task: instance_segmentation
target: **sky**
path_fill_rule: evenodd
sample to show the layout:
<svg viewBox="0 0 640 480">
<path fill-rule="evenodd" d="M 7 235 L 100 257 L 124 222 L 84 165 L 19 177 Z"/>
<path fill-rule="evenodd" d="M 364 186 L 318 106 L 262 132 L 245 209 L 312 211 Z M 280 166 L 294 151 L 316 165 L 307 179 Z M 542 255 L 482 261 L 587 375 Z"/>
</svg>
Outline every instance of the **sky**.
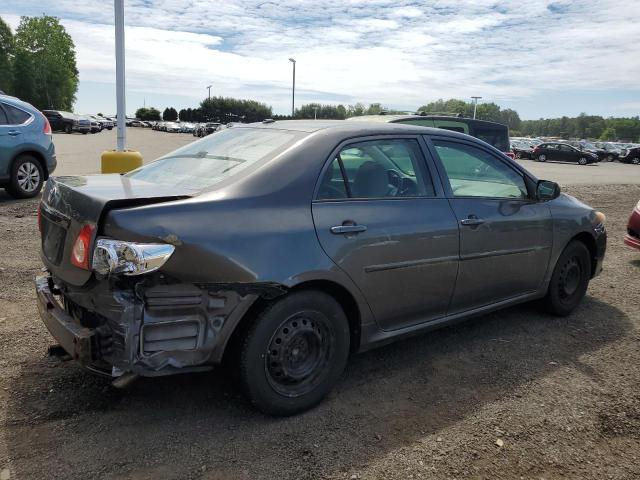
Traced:
<svg viewBox="0 0 640 480">
<path fill-rule="evenodd" d="M 296 105 L 314 102 L 335 104 L 380 103 L 387 108 L 410 111 L 439 98 L 468 98 L 474 95 L 518 111 L 523 119 L 577 115 L 581 112 L 606 116 L 637 116 L 640 112 L 640 0 L 311 0 L 127 0 L 125 6 L 127 112 L 132 113 L 140 106 L 195 108 L 207 94 L 207 85 L 212 85 L 211 94 L 259 100 L 273 106 L 274 113 L 285 114 L 291 112 L 292 58 L 296 60 Z M 114 13 L 112 1 L 76 0 L 3 0 L 0 4 L 0 16 L 15 30 L 22 15 L 57 15 L 75 42 L 80 81 L 75 110 L 80 113 L 115 113 Z"/>
</svg>

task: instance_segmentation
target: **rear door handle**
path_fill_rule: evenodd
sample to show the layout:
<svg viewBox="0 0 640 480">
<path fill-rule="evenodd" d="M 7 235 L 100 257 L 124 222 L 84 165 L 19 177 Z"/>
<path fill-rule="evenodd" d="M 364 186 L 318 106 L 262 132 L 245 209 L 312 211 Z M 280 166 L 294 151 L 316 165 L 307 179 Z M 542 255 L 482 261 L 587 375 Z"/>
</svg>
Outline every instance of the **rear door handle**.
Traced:
<svg viewBox="0 0 640 480">
<path fill-rule="evenodd" d="M 485 223 L 485 220 L 477 217 L 474 215 L 470 215 L 468 218 L 460 220 L 461 225 L 468 226 L 476 226 Z"/>
<path fill-rule="evenodd" d="M 10 130 L 8 133 L 8 135 L 12 136 L 16 136 L 21 134 L 21 132 L 16 130 Z"/>
<path fill-rule="evenodd" d="M 340 225 L 338 226 L 334 226 L 330 228 L 331 233 L 336 234 L 358 233 L 366 231 L 367 227 L 363 225 Z"/>
</svg>

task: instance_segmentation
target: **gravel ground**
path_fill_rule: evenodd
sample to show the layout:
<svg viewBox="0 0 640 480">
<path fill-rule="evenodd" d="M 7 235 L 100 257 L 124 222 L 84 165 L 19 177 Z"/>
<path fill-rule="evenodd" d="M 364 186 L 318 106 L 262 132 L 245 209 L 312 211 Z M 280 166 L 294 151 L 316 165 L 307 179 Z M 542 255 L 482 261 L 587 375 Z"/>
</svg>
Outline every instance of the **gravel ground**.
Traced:
<svg viewBox="0 0 640 480">
<path fill-rule="evenodd" d="M 640 305 L 638 301 L 640 253 L 621 245 L 628 215 L 640 195 L 640 185 L 569 186 L 565 190 L 608 214 L 609 246 L 604 273 L 591 283 L 587 298 L 572 316 L 560 319 L 543 314 L 533 305 L 520 306 L 352 357 L 342 381 L 326 401 L 309 413 L 286 419 L 272 419 L 253 411 L 219 372 L 141 380 L 122 391 L 113 390 L 106 379 L 96 378 L 75 365 L 47 357 L 46 348 L 53 342 L 38 317 L 32 280 L 41 267 L 38 257 L 38 236 L 35 213 L 37 200 L 13 202 L 0 191 L 0 444 L 0 479 L 47 478 L 314 479 L 521 478 L 628 479 L 640 477 Z"/>
</svg>

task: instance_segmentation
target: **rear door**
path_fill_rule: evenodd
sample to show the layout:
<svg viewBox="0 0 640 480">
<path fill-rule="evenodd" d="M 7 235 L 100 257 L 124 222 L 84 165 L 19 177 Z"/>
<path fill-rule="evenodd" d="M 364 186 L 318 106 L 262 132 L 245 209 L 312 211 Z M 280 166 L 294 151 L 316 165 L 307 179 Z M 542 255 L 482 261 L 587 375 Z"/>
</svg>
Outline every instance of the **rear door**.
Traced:
<svg viewBox="0 0 640 480">
<path fill-rule="evenodd" d="M 446 314 L 455 283 L 458 265 L 458 228 L 456 219 L 436 175 L 431 160 L 425 161 L 423 143 L 418 137 L 385 137 L 356 139 L 343 143 L 328 160 L 320 180 L 312 207 L 314 221 L 320 244 L 337 266 L 347 273 L 363 292 L 381 329 L 391 330 L 441 317 Z"/>
<path fill-rule="evenodd" d="M 548 265 L 552 239 L 552 223 L 550 211 L 546 204 L 532 200 L 523 174 L 506 159 L 477 144 L 461 140 L 433 136 L 432 142 L 442 174 L 443 182 L 460 227 L 460 267 L 455 291 L 449 313 L 458 313 L 503 301 L 536 291 L 541 284 Z"/>
<path fill-rule="evenodd" d="M 19 138 L 21 133 L 19 129 L 12 125 L 3 103 L 0 103 L 0 176 L 10 176 L 10 161 L 14 158 L 15 151 L 20 142 Z"/>
</svg>

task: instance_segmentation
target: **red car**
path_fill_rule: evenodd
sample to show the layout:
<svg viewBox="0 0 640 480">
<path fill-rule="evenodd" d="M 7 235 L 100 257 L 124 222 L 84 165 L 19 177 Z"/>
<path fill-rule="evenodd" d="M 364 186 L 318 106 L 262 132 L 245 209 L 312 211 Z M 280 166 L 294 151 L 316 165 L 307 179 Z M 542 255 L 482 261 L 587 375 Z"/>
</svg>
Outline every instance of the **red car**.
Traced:
<svg viewBox="0 0 640 480">
<path fill-rule="evenodd" d="M 625 235 L 624 242 L 627 245 L 640 250 L 640 200 L 635 207 L 629 219 L 627 229 L 627 234 Z"/>
</svg>

